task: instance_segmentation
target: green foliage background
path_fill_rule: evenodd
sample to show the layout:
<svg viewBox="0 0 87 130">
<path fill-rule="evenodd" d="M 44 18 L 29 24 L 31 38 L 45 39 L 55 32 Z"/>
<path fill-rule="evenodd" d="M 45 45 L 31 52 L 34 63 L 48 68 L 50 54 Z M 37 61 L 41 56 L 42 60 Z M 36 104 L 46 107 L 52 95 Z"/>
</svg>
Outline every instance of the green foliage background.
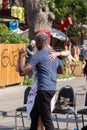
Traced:
<svg viewBox="0 0 87 130">
<path fill-rule="evenodd" d="M 56 24 L 59 25 L 57 24 L 61 21 L 59 20 L 63 20 L 68 16 L 70 16 L 73 20 L 74 22 L 78 23 L 82 22 L 80 23 L 87 23 L 87 0 L 46 0 L 48 3 L 50 7 L 50 8 L 54 13 L 56 17 L 55 21 L 54 22 L 55 26 Z"/>
<path fill-rule="evenodd" d="M 22 44 L 27 43 L 25 44 L 29 43 L 29 39 L 28 38 L 24 38 L 20 33 L 20 35 L 14 32 L 13 32 L 10 30 L 8 28 L 5 24 L 0 24 L 0 44 L 4 44 L 2 43 L 6 44 L 10 44 L 8 43 L 13 44 L 18 44 L 18 43 Z"/>
</svg>

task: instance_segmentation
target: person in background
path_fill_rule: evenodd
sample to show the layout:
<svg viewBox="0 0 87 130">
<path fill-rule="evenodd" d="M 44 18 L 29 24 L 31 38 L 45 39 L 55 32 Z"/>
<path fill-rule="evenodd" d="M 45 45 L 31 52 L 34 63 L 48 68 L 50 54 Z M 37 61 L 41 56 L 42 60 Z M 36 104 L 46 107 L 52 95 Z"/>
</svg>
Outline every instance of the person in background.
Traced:
<svg viewBox="0 0 87 130">
<path fill-rule="evenodd" d="M 26 49 L 27 51 L 27 56 L 32 56 L 33 55 L 38 51 L 36 47 L 36 43 L 35 40 L 31 40 L 30 45 L 29 43 L 29 47 L 28 45 Z"/>
<path fill-rule="evenodd" d="M 75 59 L 72 55 L 70 51 L 67 46 L 68 45 L 64 46 L 66 52 L 67 50 L 68 52 L 68 54 L 67 59 L 69 63 L 69 64 L 73 62 L 71 61 L 75 61 Z"/>
<path fill-rule="evenodd" d="M 38 33 L 35 38 L 36 42 L 36 45 L 39 51 L 34 55 L 30 57 L 26 64 L 24 66 L 23 63 L 23 59 L 26 55 L 26 50 L 22 48 L 19 52 L 18 67 L 19 65 L 19 73 L 22 77 L 23 76 L 28 73 L 33 69 L 36 67 L 37 72 L 38 86 L 37 94 L 35 99 L 35 103 L 33 108 L 31 112 L 31 125 L 30 130 L 37 130 L 38 124 L 38 120 L 40 116 L 43 124 L 44 125 L 46 130 L 54 130 L 54 128 L 51 117 L 51 108 L 50 104 L 51 100 L 55 93 L 56 87 L 56 77 L 57 69 L 60 65 L 62 68 L 62 63 L 60 59 L 58 58 L 57 58 L 53 61 L 50 60 L 49 57 L 50 52 L 54 51 L 53 49 L 48 47 L 48 35 L 45 33 Z"/>
<path fill-rule="evenodd" d="M 69 51 L 67 50 L 63 50 L 65 51 L 57 52 L 50 52 L 49 59 L 53 60 L 58 57 L 68 57 L 69 55 Z"/>
<path fill-rule="evenodd" d="M 86 82 L 86 85 L 84 89 L 87 89 L 87 56 L 84 56 L 83 61 L 84 67 L 83 71 Z"/>
<path fill-rule="evenodd" d="M 29 47 L 28 45 L 26 49 L 27 53 L 26 58 L 26 63 L 27 61 L 30 57 L 38 52 L 38 49 L 37 49 L 35 40 L 31 40 L 30 45 L 29 43 Z M 31 78 L 35 71 L 35 69 L 31 71 L 31 72 L 25 75 L 29 78 Z"/>
<path fill-rule="evenodd" d="M 53 60 L 57 57 L 60 57 L 61 59 L 64 58 L 66 59 L 66 62 L 68 66 L 68 70 L 67 68 L 68 73 L 71 73 L 71 69 L 70 64 L 75 61 L 76 61 L 74 57 L 72 56 L 68 46 L 65 44 L 64 45 L 63 51 L 59 52 L 55 52 L 54 54 L 54 52 L 50 52 L 49 58 Z M 60 68 L 60 72 L 61 74 L 61 70 Z"/>
<path fill-rule="evenodd" d="M 75 47 L 74 45 L 74 57 L 77 62 L 80 58 L 80 49 L 77 44 Z"/>
</svg>

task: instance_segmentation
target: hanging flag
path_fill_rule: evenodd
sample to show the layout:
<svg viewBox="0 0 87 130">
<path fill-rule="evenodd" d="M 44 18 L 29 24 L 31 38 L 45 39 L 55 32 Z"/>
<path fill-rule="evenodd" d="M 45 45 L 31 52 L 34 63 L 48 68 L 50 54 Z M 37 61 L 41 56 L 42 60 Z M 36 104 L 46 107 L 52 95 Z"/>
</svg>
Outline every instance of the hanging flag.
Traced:
<svg viewBox="0 0 87 130">
<path fill-rule="evenodd" d="M 70 17 L 67 17 L 64 23 L 66 27 L 73 24 L 73 23 Z"/>
<path fill-rule="evenodd" d="M 66 30 L 66 27 L 64 21 L 61 20 L 60 24 L 57 26 L 57 29 L 60 30 Z"/>
</svg>

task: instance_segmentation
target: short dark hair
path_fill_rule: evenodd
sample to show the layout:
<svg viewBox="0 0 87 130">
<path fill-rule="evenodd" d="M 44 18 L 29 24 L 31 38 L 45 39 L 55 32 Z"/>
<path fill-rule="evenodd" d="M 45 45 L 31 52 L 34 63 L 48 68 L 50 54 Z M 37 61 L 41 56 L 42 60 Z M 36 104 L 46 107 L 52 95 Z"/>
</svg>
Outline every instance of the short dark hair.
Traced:
<svg viewBox="0 0 87 130">
<path fill-rule="evenodd" d="M 43 42 L 41 43 L 48 41 L 48 34 L 47 34 L 43 32 L 40 32 L 36 34 L 35 41 L 38 42 Z"/>
</svg>

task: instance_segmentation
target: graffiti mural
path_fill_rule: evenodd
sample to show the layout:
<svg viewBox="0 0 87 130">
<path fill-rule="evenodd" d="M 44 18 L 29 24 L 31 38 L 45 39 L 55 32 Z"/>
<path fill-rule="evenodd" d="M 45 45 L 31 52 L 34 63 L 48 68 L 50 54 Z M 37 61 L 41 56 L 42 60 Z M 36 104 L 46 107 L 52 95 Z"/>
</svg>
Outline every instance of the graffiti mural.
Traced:
<svg viewBox="0 0 87 130">
<path fill-rule="evenodd" d="M 9 64 L 12 68 L 13 66 L 16 67 L 17 60 L 19 48 L 17 50 L 11 51 L 11 55 L 9 55 L 8 50 L 9 49 L 5 49 L 2 51 L 1 58 L 1 66 L 3 67 L 7 67 Z"/>
<path fill-rule="evenodd" d="M 18 57 L 18 53 L 20 48 L 25 48 L 25 44 L 0 44 L 0 87 L 3 86 L 5 86 L 15 84 L 22 82 L 23 82 L 24 78 L 23 76 L 22 78 L 16 70 L 16 66 Z"/>
</svg>

